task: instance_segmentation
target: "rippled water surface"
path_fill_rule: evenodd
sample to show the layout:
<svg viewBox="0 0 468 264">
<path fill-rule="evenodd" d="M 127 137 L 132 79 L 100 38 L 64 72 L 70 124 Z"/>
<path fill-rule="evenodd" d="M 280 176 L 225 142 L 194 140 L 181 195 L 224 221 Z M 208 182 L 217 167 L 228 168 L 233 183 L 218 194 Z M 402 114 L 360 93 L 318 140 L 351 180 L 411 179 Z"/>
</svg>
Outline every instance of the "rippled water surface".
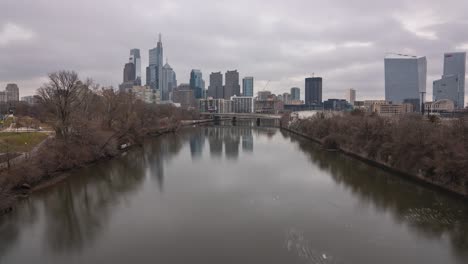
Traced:
<svg viewBox="0 0 468 264">
<path fill-rule="evenodd" d="M 193 128 L 147 141 L 143 149 L 134 149 L 119 158 L 73 172 L 67 180 L 53 187 L 32 195 L 28 200 L 22 201 L 14 212 L 0 219 L 0 263 L 204 263 L 233 263 L 252 264 L 269 263 L 468 263 L 468 208 L 465 202 L 431 188 L 419 185 L 337 153 L 325 152 L 309 141 L 272 128 L 260 128 L 240 125 Z"/>
</svg>

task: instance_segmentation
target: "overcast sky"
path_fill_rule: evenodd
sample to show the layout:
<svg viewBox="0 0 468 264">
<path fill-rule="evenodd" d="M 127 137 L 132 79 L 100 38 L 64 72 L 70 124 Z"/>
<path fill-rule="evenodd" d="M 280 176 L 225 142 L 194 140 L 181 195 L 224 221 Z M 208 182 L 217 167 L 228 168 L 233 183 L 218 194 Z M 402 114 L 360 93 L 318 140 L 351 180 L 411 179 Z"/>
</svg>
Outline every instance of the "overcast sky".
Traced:
<svg viewBox="0 0 468 264">
<path fill-rule="evenodd" d="M 387 52 L 394 52 L 425 56 L 428 60 L 428 95 L 430 100 L 432 93 L 432 81 L 442 75 L 443 53 L 449 51 L 468 51 L 468 0 L 396 0 L 388 1 L 366 0 L 303 0 L 270 0 L 266 1 L 240 0 L 223 1 L 163 0 L 0 0 L 0 90 L 9 82 L 19 83 L 21 96 L 33 94 L 45 80 L 47 74 L 61 69 L 76 70 L 82 78 L 90 77 L 100 84 L 117 86 L 122 80 L 123 65 L 128 59 L 130 48 L 140 48 L 142 55 L 142 73 L 148 62 L 148 49 L 155 47 L 158 33 L 163 35 L 164 55 L 176 72 L 179 84 L 188 82 L 191 68 L 201 69 L 208 87 L 210 72 L 238 69 L 241 76 L 255 76 L 255 92 L 263 89 L 267 80 L 271 80 L 267 89 L 276 93 L 285 92 L 294 86 L 299 86 L 303 97 L 304 79 L 313 73 L 324 78 L 323 98 L 344 98 L 346 89 L 356 88 L 358 100 L 384 97 L 384 68 L 383 59 Z"/>
</svg>

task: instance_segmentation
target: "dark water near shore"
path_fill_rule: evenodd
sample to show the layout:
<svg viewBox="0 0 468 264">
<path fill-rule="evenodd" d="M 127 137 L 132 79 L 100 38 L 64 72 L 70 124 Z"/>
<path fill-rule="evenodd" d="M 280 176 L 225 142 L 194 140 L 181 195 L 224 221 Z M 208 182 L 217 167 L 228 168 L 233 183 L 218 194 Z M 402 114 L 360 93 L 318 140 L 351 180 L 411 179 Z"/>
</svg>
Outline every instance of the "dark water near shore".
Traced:
<svg viewBox="0 0 468 264">
<path fill-rule="evenodd" d="M 235 263 L 252 264 L 269 263 L 468 263 L 468 204 L 445 193 L 415 183 L 337 153 L 323 151 L 312 142 L 276 129 L 249 127 L 240 121 L 237 127 L 225 126 L 193 128 L 147 141 L 143 149 L 130 150 L 125 156 L 73 172 L 66 181 L 40 192 L 21 202 L 13 213 L 0 218 L 0 263 L 185 263 Z"/>
</svg>

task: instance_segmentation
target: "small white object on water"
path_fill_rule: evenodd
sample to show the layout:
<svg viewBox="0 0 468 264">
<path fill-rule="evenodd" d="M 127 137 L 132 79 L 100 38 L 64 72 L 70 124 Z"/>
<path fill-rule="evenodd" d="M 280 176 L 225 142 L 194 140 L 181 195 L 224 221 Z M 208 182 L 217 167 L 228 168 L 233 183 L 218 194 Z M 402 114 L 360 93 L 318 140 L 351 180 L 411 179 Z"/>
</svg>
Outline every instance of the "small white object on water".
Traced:
<svg viewBox="0 0 468 264">
<path fill-rule="evenodd" d="M 328 259 L 327 258 L 326 254 L 322 254 L 322 258 L 324 259 Z"/>
</svg>

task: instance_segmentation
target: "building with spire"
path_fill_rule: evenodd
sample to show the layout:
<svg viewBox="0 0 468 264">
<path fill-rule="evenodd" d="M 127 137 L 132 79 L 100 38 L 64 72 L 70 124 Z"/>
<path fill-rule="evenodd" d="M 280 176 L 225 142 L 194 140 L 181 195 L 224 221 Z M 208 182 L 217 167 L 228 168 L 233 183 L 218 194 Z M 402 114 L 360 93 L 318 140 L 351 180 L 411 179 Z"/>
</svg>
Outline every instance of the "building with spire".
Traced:
<svg viewBox="0 0 468 264">
<path fill-rule="evenodd" d="M 162 83 L 163 61 L 163 51 L 162 38 L 160 33 L 159 35 L 159 39 L 156 47 L 149 50 L 149 65 L 146 69 L 146 85 L 150 86 L 152 89 L 157 90 L 161 93 L 162 87 Z"/>
</svg>

